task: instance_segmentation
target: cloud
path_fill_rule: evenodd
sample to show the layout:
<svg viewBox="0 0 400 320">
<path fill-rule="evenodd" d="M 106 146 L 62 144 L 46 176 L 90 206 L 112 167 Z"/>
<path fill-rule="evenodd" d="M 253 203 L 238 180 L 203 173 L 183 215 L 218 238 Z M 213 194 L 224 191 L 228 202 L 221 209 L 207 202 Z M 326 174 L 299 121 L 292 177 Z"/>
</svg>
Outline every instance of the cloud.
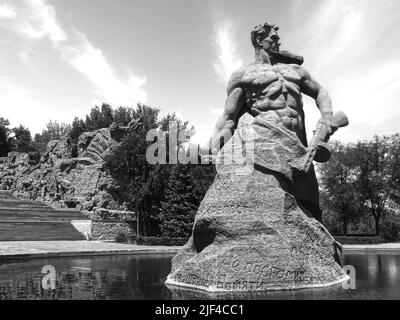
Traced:
<svg viewBox="0 0 400 320">
<path fill-rule="evenodd" d="M 88 80 L 95 86 L 97 94 L 104 97 L 108 102 L 114 103 L 119 105 L 132 103 L 137 101 L 146 102 L 146 93 L 142 88 L 146 81 L 145 77 L 138 77 L 131 74 L 127 75 L 126 79 L 121 80 L 103 52 L 97 48 L 87 39 L 85 35 L 75 30 L 75 37 L 78 39 L 77 44 L 71 46 L 67 45 L 60 48 L 61 55 L 74 69 L 85 75 Z"/>
<path fill-rule="evenodd" d="M 237 52 L 237 44 L 232 35 L 233 23 L 229 20 L 225 20 L 220 24 L 216 27 L 214 39 L 214 46 L 216 50 L 217 60 L 214 65 L 215 71 L 219 78 L 219 80 L 225 83 L 228 81 L 231 75 L 234 71 L 242 66 L 242 59 L 239 58 Z"/>
<path fill-rule="evenodd" d="M 397 36 L 400 26 L 397 22 L 400 16 L 399 2 L 381 1 L 378 5 L 371 1 L 345 0 L 338 2 L 325 0 L 311 6 L 305 1 L 297 1 L 297 12 L 307 12 L 308 19 L 294 22 L 294 26 L 301 24 L 300 32 L 288 32 L 288 38 L 282 39 L 305 57 L 305 62 L 304 66 L 323 86 L 327 88 L 332 98 L 334 111 L 342 110 L 349 116 L 350 126 L 339 130 L 333 138 L 348 141 L 369 138 L 375 134 L 390 134 L 398 131 L 399 104 L 400 100 L 398 94 L 400 87 L 400 66 L 397 58 L 400 53 L 400 43 Z M 305 103 L 307 122 L 307 130 L 309 138 L 319 116 L 319 111 L 315 112 L 314 102 L 306 97 Z"/>
<path fill-rule="evenodd" d="M 191 138 L 190 142 L 196 144 L 205 145 L 208 143 L 214 128 L 214 124 L 210 123 L 207 124 L 197 123 L 192 122 L 195 126 L 196 131 L 194 136 Z"/>
<path fill-rule="evenodd" d="M 398 95 L 400 88 L 400 66 L 397 60 L 384 62 L 384 64 L 378 63 L 365 73 L 362 77 L 352 76 L 345 79 L 334 89 L 333 93 L 335 105 L 344 109 L 348 115 L 354 129 L 349 134 L 354 138 L 370 137 L 375 134 L 388 134 L 387 130 L 393 130 L 395 126 L 389 123 L 397 125 L 398 121 L 394 115 L 399 114 L 398 107 L 399 100 Z M 384 123 L 388 124 L 385 126 L 381 125 Z"/>
<path fill-rule="evenodd" d="M 289 10 L 293 16 L 293 14 L 298 14 L 298 12 L 304 4 L 304 0 L 292 0 L 289 5 Z"/>
<path fill-rule="evenodd" d="M 211 106 L 210 111 L 213 115 L 219 116 L 222 115 L 222 114 L 224 110 L 223 108 L 218 108 L 212 107 Z"/>
<path fill-rule="evenodd" d="M 22 0 L 22 4 L 17 11 L 8 5 L 1 6 L 0 17 L 0 24 L 3 17 L 7 14 L 7 18 L 12 18 L 12 22 L 2 23 L 3 26 L 27 38 L 34 40 L 40 40 L 47 39 L 57 54 L 75 70 L 85 76 L 86 80 L 92 83 L 97 100 L 100 99 L 109 103 L 119 105 L 128 105 L 146 101 L 146 92 L 143 88 L 146 82 L 146 78 L 133 75 L 130 71 L 126 69 L 119 72 L 114 68 L 102 50 L 96 47 L 89 40 L 82 32 L 71 27 L 67 30 L 57 18 L 56 10 L 44 0 Z M 23 54 L 19 57 L 28 64 L 30 62 L 26 55 Z"/>
<path fill-rule="evenodd" d="M 322 1 L 310 8 L 314 9 L 307 20 L 303 22 L 300 28 L 301 32 L 293 32 L 289 37 L 289 42 L 298 43 L 300 52 L 305 56 L 306 65 L 316 72 L 322 72 L 335 62 L 337 58 L 355 51 L 349 50 L 355 43 L 360 34 L 362 24 L 365 14 L 361 8 L 360 3 L 352 0 L 343 0 L 342 2 L 328 1 Z M 306 2 L 300 1 L 296 1 L 297 5 L 295 10 L 305 11 L 307 9 Z"/>
<path fill-rule="evenodd" d="M 0 105 L 2 106 L 1 115 L 10 121 L 12 126 L 16 126 L 29 124 L 29 128 L 33 134 L 41 132 L 42 130 L 50 119 L 47 118 L 43 115 L 48 115 L 57 119 L 67 119 L 71 118 L 69 110 L 59 110 L 42 104 L 33 97 L 30 91 L 23 88 L 18 84 L 17 80 L 9 77 L 0 77 Z"/>
<path fill-rule="evenodd" d="M 0 4 L 0 17 L 3 18 L 15 18 L 17 14 L 15 8 L 7 4 Z"/>
<path fill-rule="evenodd" d="M 65 41 L 68 37 L 60 25 L 57 19 L 54 7 L 46 4 L 43 0 L 21 0 L 21 5 L 17 8 L 6 3 L 0 6 L 0 18 L 7 18 L 7 20 L 12 20 L 12 22 L 8 21 L 3 26 L 22 35 L 32 39 L 42 39 L 46 37 L 50 38 L 54 42 Z"/>
<path fill-rule="evenodd" d="M 206 121 L 206 123 L 203 122 L 196 118 L 192 118 L 190 122 L 190 123 L 194 125 L 195 129 L 196 129 L 195 134 L 191 139 L 191 143 L 196 143 L 201 145 L 205 145 L 208 143 L 215 128 L 215 123 L 224 110 L 224 108 L 213 107 L 209 107 L 209 112 L 214 115 L 211 117 L 212 121 Z"/>
<path fill-rule="evenodd" d="M 38 39 L 48 36 L 52 42 L 56 43 L 67 40 L 67 36 L 66 34 L 60 25 L 56 17 L 56 12 L 54 7 L 46 4 L 43 0 L 29 0 L 28 5 L 28 9 L 26 14 L 21 20 L 19 25 L 21 32 L 32 38 L 38 38 Z"/>
</svg>

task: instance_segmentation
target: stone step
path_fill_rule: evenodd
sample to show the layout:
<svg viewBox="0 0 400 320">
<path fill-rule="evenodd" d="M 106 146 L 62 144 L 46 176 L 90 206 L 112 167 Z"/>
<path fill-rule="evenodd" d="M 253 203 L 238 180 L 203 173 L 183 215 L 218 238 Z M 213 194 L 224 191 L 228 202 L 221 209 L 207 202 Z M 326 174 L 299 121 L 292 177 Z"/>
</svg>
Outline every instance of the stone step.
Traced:
<svg viewBox="0 0 400 320">
<path fill-rule="evenodd" d="M 49 208 L 44 208 L 36 207 L 38 208 L 33 208 L 25 207 L 27 208 L 9 207 L 3 207 L 1 204 L 1 200 L 0 202 L 0 212 L 6 212 L 10 211 L 19 212 L 68 212 L 72 214 L 75 213 L 80 213 L 80 211 L 75 209 L 58 209 L 47 207 Z"/>
<path fill-rule="evenodd" d="M 71 220 L 90 220 L 79 211 L 75 210 L 57 210 L 43 202 L 36 201 L 22 200 L 17 199 L 10 192 L 0 192 L 0 241 L 44 241 L 67 240 L 85 240 L 85 237 L 72 226 Z"/>
<path fill-rule="evenodd" d="M 73 211 L 51 210 L 46 211 L 40 210 L 17 210 L 13 209 L 9 208 L 11 209 L 0 210 L 0 216 L 5 215 L 11 214 L 15 214 L 17 216 L 22 216 L 26 215 L 30 216 L 34 215 L 43 216 L 60 215 L 76 217 L 83 216 L 82 212 L 77 211 Z"/>
<path fill-rule="evenodd" d="M 0 201 L 2 205 L 7 206 L 12 206 L 19 205 L 17 206 L 24 205 L 28 205 L 45 207 L 49 207 L 51 206 L 43 202 L 37 201 L 24 200 L 12 199 L 1 199 L 0 197 Z"/>
<path fill-rule="evenodd" d="M 67 218 L 70 220 L 76 220 L 85 219 L 83 220 L 89 219 L 80 213 L 72 213 L 60 211 L 58 212 L 55 211 L 51 212 L 21 212 L 9 211 L 7 212 L 0 212 L 0 219 L 13 218 L 15 219 L 13 220 L 18 220 L 22 218 L 36 219 L 46 218 L 50 220 L 52 219 L 50 218 Z"/>
<path fill-rule="evenodd" d="M 77 210 L 60 210 L 50 207 L 38 207 L 40 206 L 35 207 L 21 206 L 23 207 L 17 206 L 3 206 L 0 199 L 0 210 L 4 210 L 5 211 L 9 210 L 20 211 L 63 211 L 80 212 Z"/>
<path fill-rule="evenodd" d="M 39 221 L 37 222 L 44 221 L 62 221 L 83 220 L 90 220 L 89 218 L 82 216 L 66 216 L 62 215 L 42 216 L 27 216 L 29 215 L 22 216 L 18 216 L 10 214 L 11 215 L 0 215 L 0 221 Z"/>
<path fill-rule="evenodd" d="M 80 233 L 68 222 L 33 222 L 35 221 L 27 222 L 7 222 L 0 221 L 0 241 L 45 241 L 68 240 L 85 240 L 85 237 Z"/>
<path fill-rule="evenodd" d="M 15 203 L 28 203 L 43 204 L 48 205 L 43 201 L 36 201 L 27 199 L 9 198 L 4 198 L 0 197 L 0 200 L 4 202 Z"/>
<path fill-rule="evenodd" d="M 32 205 L 10 205 L 2 203 L 0 199 L 0 209 L 3 210 L 7 210 L 11 209 L 18 210 L 34 210 L 51 211 L 56 210 L 53 208 L 48 206 Z"/>
<path fill-rule="evenodd" d="M 4 191 L 0 191 L 0 199 L 16 199 L 11 192 Z"/>
<path fill-rule="evenodd" d="M 38 219 L 34 218 L 34 219 L 26 217 L 27 218 L 18 219 L 9 217 L 9 219 L 5 219 L 2 217 L 0 217 L 0 223 L 41 223 L 45 222 L 47 223 L 51 223 L 55 222 L 56 223 L 61 222 L 70 223 L 73 221 L 77 221 L 81 222 L 88 221 L 92 221 L 88 218 L 84 219 L 80 219 L 60 218 L 56 218 L 44 219 L 46 218 Z"/>
</svg>

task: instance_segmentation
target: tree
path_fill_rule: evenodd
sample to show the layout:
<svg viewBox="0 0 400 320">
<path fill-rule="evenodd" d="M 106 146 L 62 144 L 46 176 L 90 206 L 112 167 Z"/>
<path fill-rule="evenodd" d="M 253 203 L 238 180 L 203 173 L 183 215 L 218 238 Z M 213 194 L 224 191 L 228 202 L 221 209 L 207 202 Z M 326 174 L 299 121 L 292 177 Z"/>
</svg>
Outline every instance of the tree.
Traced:
<svg viewBox="0 0 400 320">
<path fill-rule="evenodd" d="M 113 115 L 113 110 L 111 106 L 107 104 L 103 103 L 101 107 L 101 109 L 97 106 L 91 109 L 90 115 L 86 115 L 85 125 L 87 130 L 91 131 L 96 130 L 103 128 L 108 128 L 112 124 L 114 120 Z"/>
<path fill-rule="evenodd" d="M 71 126 L 70 137 L 73 144 L 77 144 L 79 136 L 86 131 L 87 131 L 87 128 L 85 122 L 77 117 L 75 117 L 73 121 Z"/>
<path fill-rule="evenodd" d="M 60 123 L 56 121 L 51 121 L 47 123 L 46 128 L 41 134 L 36 134 L 34 138 L 34 149 L 40 152 L 44 152 L 46 148 L 48 143 L 53 140 L 58 140 L 67 135 L 70 135 L 72 128 L 70 124 Z"/>
<path fill-rule="evenodd" d="M 8 120 L 4 118 L 0 117 L 0 157 L 5 157 L 11 151 L 12 145 L 12 140 L 13 140 L 10 135 L 11 135 L 12 131 L 9 127 L 10 124 Z"/>
<path fill-rule="evenodd" d="M 169 226 L 175 222 L 182 225 L 182 230 L 175 234 L 165 231 L 164 235 L 170 234 L 174 236 L 180 235 L 187 235 L 189 224 L 193 222 L 194 213 L 209 185 L 206 187 L 207 182 L 204 178 L 205 174 L 209 172 L 204 166 L 183 165 L 149 164 L 146 158 L 147 149 L 154 141 L 146 141 L 147 132 L 152 129 L 161 129 L 168 138 L 172 122 L 178 125 L 173 129 L 187 138 L 195 131 L 189 126 L 188 122 L 180 120 L 175 114 L 168 115 L 158 121 L 159 109 L 153 108 L 139 104 L 136 109 L 132 109 L 132 117 L 134 123 L 119 145 L 106 159 L 106 168 L 119 184 L 118 194 L 122 197 L 121 201 L 127 202 L 131 210 L 137 212 L 141 227 L 142 234 L 160 235 L 160 227 L 170 230 Z M 176 200 L 174 195 L 180 187 L 174 184 L 170 174 L 180 178 L 183 193 L 177 196 L 187 200 L 187 206 L 181 208 L 179 212 L 180 218 L 173 218 L 174 212 L 167 209 L 175 205 Z M 164 201 L 164 217 L 160 211 Z M 163 226 L 163 220 L 166 216 L 168 220 Z M 182 144 L 178 143 L 178 149 L 183 148 Z M 167 194 L 169 198 L 165 199 Z"/>
<path fill-rule="evenodd" d="M 46 125 L 46 130 L 44 130 L 45 134 L 52 140 L 57 140 L 70 133 L 71 129 L 71 125 L 63 123 L 59 123 L 58 121 L 49 121 Z"/>
<path fill-rule="evenodd" d="M 400 205 L 400 134 L 396 134 L 388 137 L 388 148 L 389 150 L 387 160 L 389 167 L 391 178 L 389 181 L 391 191 L 390 192 L 390 196 L 391 200 Z"/>
<path fill-rule="evenodd" d="M 196 165 L 188 164 L 186 165 L 179 164 L 172 166 L 167 186 L 165 192 L 165 201 L 161 202 L 160 212 L 161 230 L 162 236 L 169 237 L 189 237 L 192 230 L 195 216 L 198 208 L 206 192 L 214 177 L 215 173 L 212 166 Z"/>
<path fill-rule="evenodd" d="M 15 151 L 25 153 L 29 152 L 34 150 L 32 144 L 32 139 L 31 134 L 29 129 L 20 125 L 21 126 L 12 129 L 13 132 L 15 137 Z"/>
<path fill-rule="evenodd" d="M 110 105 L 103 103 L 101 107 L 96 106 L 92 108 L 90 114 L 85 116 L 85 120 L 75 117 L 72 123 L 70 130 L 69 135 L 71 139 L 72 147 L 72 156 L 75 157 L 78 155 L 78 150 L 77 145 L 79 137 L 83 132 L 92 131 L 104 128 L 108 128 L 114 121 L 114 110 Z"/>
<path fill-rule="evenodd" d="M 130 123 L 133 118 L 133 113 L 134 109 L 127 107 L 119 107 L 118 109 L 114 110 L 113 119 L 114 117 L 114 122 L 118 124 L 120 126 L 126 126 Z"/>
<path fill-rule="evenodd" d="M 322 184 L 325 200 L 329 206 L 342 213 L 340 216 L 343 223 L 343 232 L 347 229 L 346 225 L 350 220 L 359 218 L 362 212 L 368 212 L 374 221 L 376 235 L 381 234 L 380 224 L 392 207 L 400 204 L 400 134 L 389 136 L 376 136 L 369 140 L 361 141 L 355 144 L 343 145 L 339 143 L 335 143 L 332 158 L 328 163 L 320 166 Z M 384 231 L 388 230 L 387 224 Z M 356 204 L 354 208 L 352 204 Z"/>
<path fill-rule="evenodd" d="M 356 182 L 357 180 L 356 161 L 352 145 L 345 145 L 337 141 L 332 143 L 332 156 L 330 161 L 319 166 L 319 171 L 321 176 L 322 188 L 324 195 L 324 201 L 328 207 L 336 212 L 342 225 L 342 233 L 347 236 L 349 224 L 356 221 L 359 216 L 359 207 L 360 201 Z"/>
<path fill-rule="evenodd" d="M 385 212 L 386 204 L 392 193 L 393 187 L 396 183 L 393 179 L 396 179 L 391 162 L 392 157 L 390 147 L 390 142 L 388 137 L 380 137 L 376 136 L 371 140 L 358 142 L 355 148 L 356 154 L 356 160 L 359 172 L 359 176 L 357 182 L 361 199 L 368 206 L 374 220 L 376 233 L 378 236 L 380 233 L 380 222 Z"/>
<path fill-rule="evenodd" d="M 113 109 L 112 108 L 110 105 L 102 103 L 101 110 L 102 121 L 99 125 L 99 129 L 102 128 L 108 128 L 114 121 Z"/>
<path fill-rule="evenodd" d="M 167 187 L 165 191 L 165 201 L 161 202 L 160 215 L 162 236 L 171 237 L 190 237 L 191 231 L 195 215 L 198 207 L 200 203 L 198 197 L 195 182 L 192 175 L 192 169 L 190 165 L 186 165 L 178 164 L 179 165 L 174 165 L 171 171 Z"/>
<path fill-rule="evenodd" d="M 136 125 L 132 126 L 129 131 L 122 140 L 120 145 L 106 158 L 106 168 L 119 184 L 119 193 L 121 200 L 128 203 L 131 210 L 137 212 L 144 235 L 150 228 L 150 232 L 155 232 L 154 223 L 158 226 L 157 213 L 158 215 L 157 206 L 162 196 L 162 189 L 163 179 L 160 179 L 164 173 L 159 166 L 152 166 L 146 162 L 146 150 L 150 143 L 146 141 L 147 132 L 160 126 L 158 120 L 159 109 L 139 104 L 132 114 L 133 119 L 136 121 Z"/>
</svg>

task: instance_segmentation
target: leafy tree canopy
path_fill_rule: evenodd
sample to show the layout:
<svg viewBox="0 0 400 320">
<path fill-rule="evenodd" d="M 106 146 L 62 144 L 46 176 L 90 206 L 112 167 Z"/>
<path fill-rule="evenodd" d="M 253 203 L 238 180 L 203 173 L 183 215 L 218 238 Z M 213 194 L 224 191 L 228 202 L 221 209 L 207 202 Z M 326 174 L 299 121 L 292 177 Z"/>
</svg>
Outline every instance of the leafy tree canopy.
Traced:
<svg viewBox="0 0 400 320">
<path fill-rule="evenodd" d="M 12 131 L 9 127 L 10 126 L 10 122 L 6 119 L 2 117 L 0 117 L 0 157 L 5 157 L 11 150 L 13 143 L 11 135 Z"/>
</svg>

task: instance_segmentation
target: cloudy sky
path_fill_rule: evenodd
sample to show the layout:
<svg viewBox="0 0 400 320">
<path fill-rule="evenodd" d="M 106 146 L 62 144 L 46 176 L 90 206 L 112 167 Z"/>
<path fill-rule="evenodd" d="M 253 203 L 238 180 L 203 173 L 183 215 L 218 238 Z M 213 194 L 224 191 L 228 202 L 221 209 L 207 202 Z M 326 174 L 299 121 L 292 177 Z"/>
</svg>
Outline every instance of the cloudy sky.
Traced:
<svg viewBox="0 0 400 320">
<path fill-rule="evenodd" d="M 232 71 L 251 62 L 254 54 L 249 37 L 250 30 L 257 24 L 269 21 L 279 25 L 282 47 L 305 57 L 304 67 L 330 92 L 336 110 L 344 110 L 348 115 L 352 125 L 336 133 L 336 138 L 346 141 L 368 138 L 375 134 L 399 133 L 400 105 L 400 0 L 288 0 L 284 1 L 194 0 L 0 0 L 0 116 L 8 118 L 14 126 L 22 124 L 30 128 L 33 133 L 39 133 L 50 119 L 70 123 L 75 116 L 84 116 L 94 106 L 106 101 L 114 106 L 134 106 L 138 101 L 162 108 L 162 113 L 175 112 L 192 123 L 197 129 L 196 141 L 201 142 L 207 139 L 222 109 L 226 95 L 226 83 Z M 309 135 L 320 115 L 311 98 L 304 98 Z"/>
</svg>

